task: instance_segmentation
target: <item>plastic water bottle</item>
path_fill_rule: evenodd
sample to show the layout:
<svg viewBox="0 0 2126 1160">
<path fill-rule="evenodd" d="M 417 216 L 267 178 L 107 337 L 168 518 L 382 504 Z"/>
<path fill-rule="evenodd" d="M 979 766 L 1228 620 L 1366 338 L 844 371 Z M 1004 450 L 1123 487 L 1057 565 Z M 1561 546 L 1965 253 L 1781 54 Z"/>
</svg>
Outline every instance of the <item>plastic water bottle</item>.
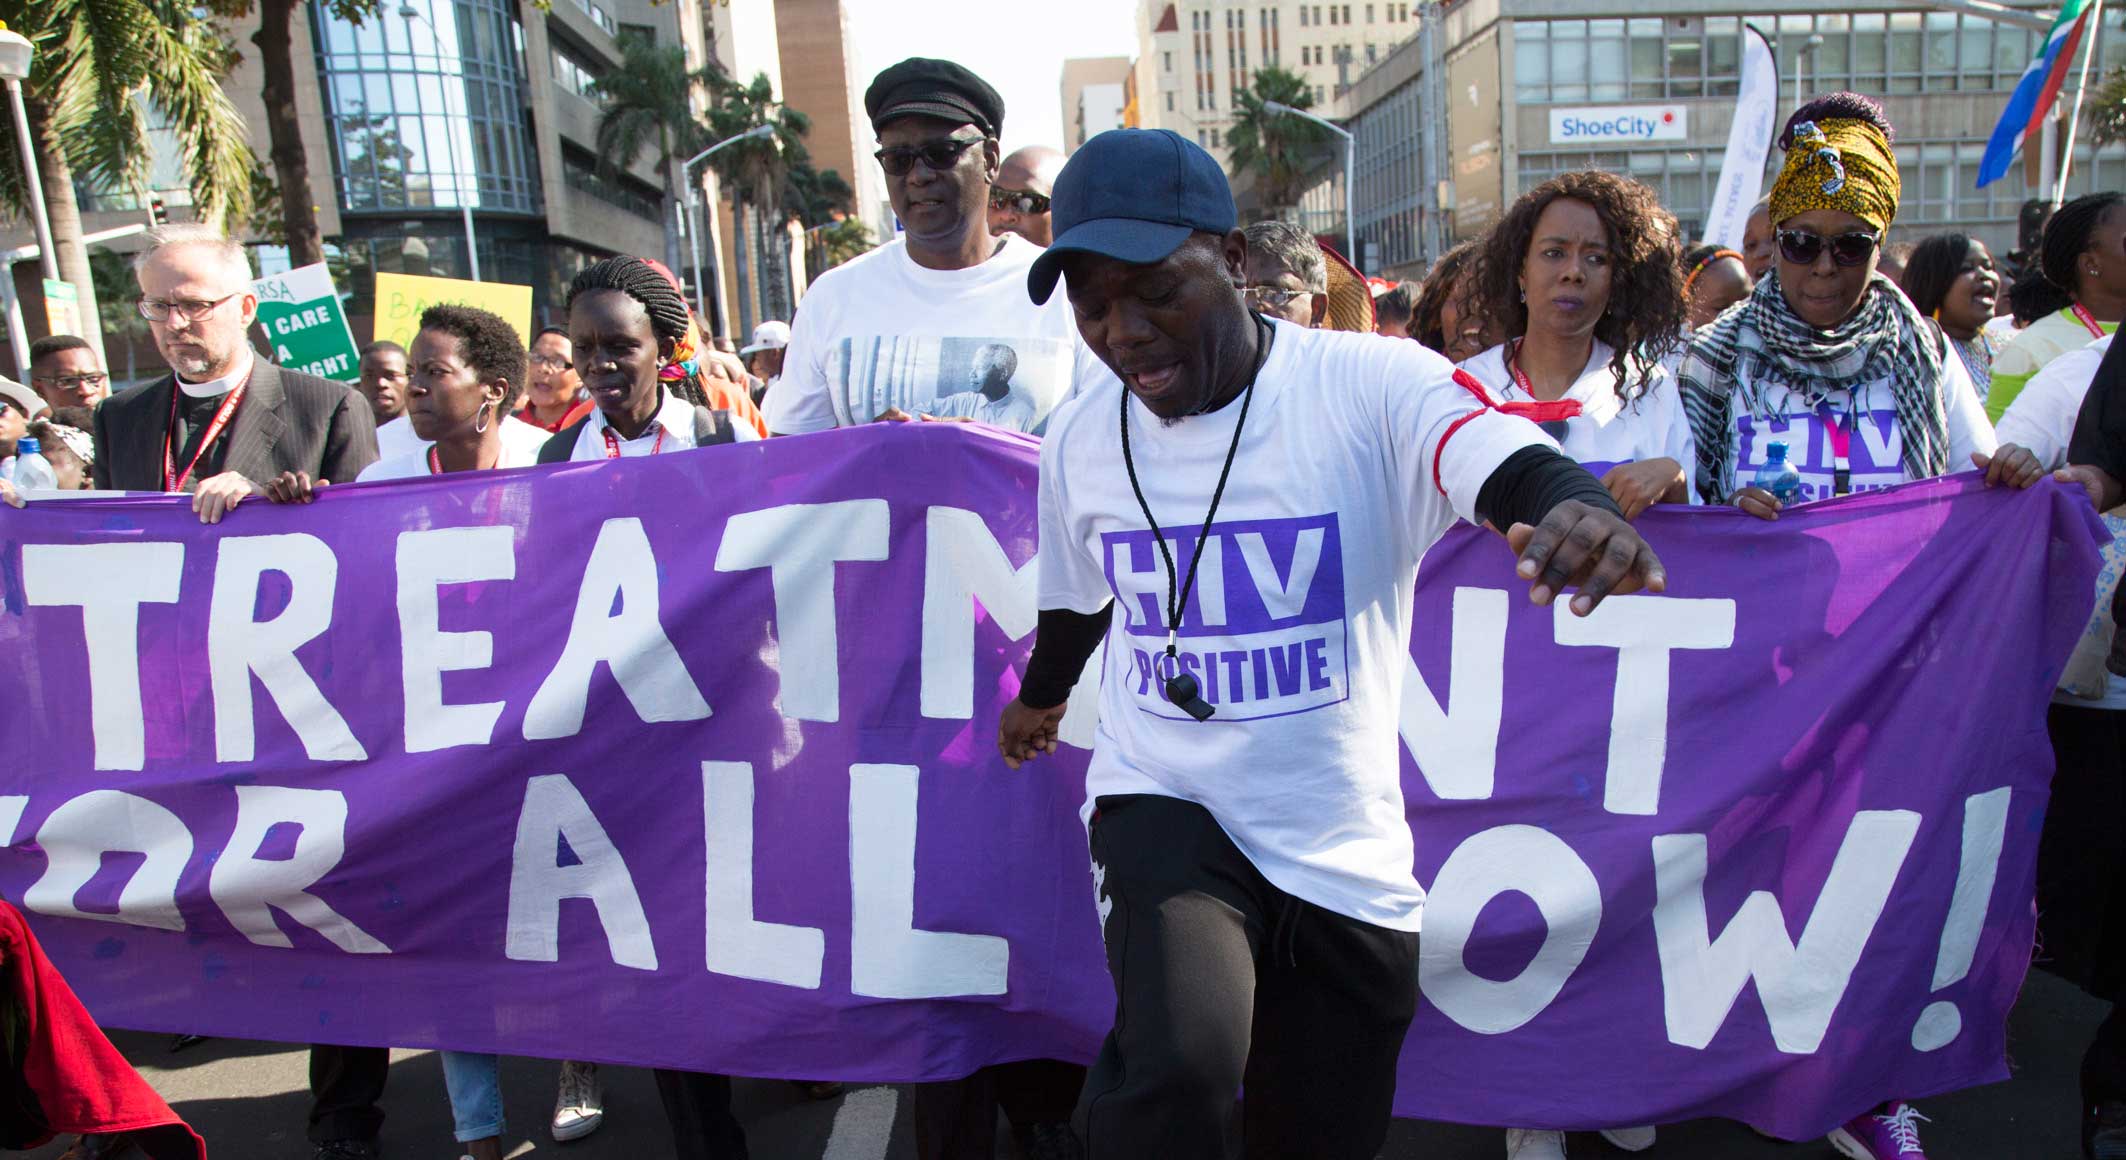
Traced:
<svg viewBox="0 0 2126 1160">
<path fill-rule="evenodd" d="M 1792 503 L 1799 491 L 1801 483 L 1799 472 L 1787 461 L 1788 445 L 1783 441 L 1772 441 L 1767 446 L 1767 460 L 1756 472 L 1753 482 L 1755 486 L 1771 493 L 1782 506 Z"/>
<path fill-rule="evenodd" d="M 49 462 L 41 454 L 41 444 L 36 438 L 24 437 L 17 441 L 12 483 L 19 491 L 42 490 L 53 490 L 57 488 L 56 474 Z"/>
</svg>

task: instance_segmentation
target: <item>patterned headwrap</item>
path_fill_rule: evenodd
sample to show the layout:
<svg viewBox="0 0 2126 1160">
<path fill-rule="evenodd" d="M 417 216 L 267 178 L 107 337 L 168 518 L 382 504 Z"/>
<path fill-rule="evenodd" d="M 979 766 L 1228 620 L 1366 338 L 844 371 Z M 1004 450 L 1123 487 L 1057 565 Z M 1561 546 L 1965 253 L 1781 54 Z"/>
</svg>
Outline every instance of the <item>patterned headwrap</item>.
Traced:
<svg viewBox="0 0 2126 1160">
<path fill-rule="evenodd" d="M 669 382 L 680 381 L 693 377 L 700 369 L 697 364 L 698 349 L 696 342 L 698 331 L 690 318 L 687 333 L 675 340 L 674 349 L 670 361 L 659 369 L 659 379 Z"/>
<path fill-rule="evenodd" d="M 1829 118 L 1797 121 L 1790 126 L 1784 166 L 1770 193 L 1770 216 L 1775 225 L 1812 209 L 1833 209 L 1851 213 L 1879 231 L 1886 230 L 1896 216 L 1901 194 L 1901 177 L 1890 139 L 1876 123 L 1856 118 Z"/>
</svg>

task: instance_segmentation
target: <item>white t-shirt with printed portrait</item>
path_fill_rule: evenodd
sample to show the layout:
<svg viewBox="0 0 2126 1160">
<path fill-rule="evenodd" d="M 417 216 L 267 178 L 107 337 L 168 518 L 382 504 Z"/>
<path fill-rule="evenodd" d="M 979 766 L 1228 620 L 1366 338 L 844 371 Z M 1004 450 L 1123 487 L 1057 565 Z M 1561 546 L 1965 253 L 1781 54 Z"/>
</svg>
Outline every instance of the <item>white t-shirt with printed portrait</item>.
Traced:
<svg viewBox="0 0 2126 1160">
<path fill-rule="evenodd" d="M 1749 396 L 1738 383 L 1735 412 L 1729 428 L 1736 490 L 1749 486 L 1757 470 L 1766 462 L 1771 441 L 1787 443 L 1787 460 L 1802 477 L 1796 503 L 1825 499 L 1835 495 L 1835 450 L 1841 433 L 1848 450 L 1849 492 L 1877 490 L 1912 481 L 1902 455 L 1902 434 L 1889 381 L 1884 378 L 1832 396 L 1813 410 L 1776 384 L 1765 391 L 1766 414 L 1746 414 L 1742 401 Z M 1972 469 L 1972 452 L 1993 453 L 1998 441 L 1967 370 L 1953 352 L 1945 353 L 1941 383 L 1949 450 L 1947 473 Z"/>
<path fill-rule="evenodd" d="M 1618 397 L 1612 367 L 1613 348 L 1596 339 L 1585 367 L 1562 398 L 1580 403 L 1581 415 L 1566 420 L 1560 450 L 1601 479 L 1613 467 L 1664 457 L 1675 460 L 1687 477 L 1694 474 L 1694 443 L 1672 374 L 1658 364 L 1648 368 L 1644 390 L 1627 403 Z M 1534 402 L 1534 397 L 1520 388 L 1505 361 L 1506 344 L 1500 344 L 1464 361 L 1460 367 L 1484 385 L 1501 402 Z"/>
<path fill-rule="evenodd" d="M 1099 687 L 1099 724 L 1087 777 L 1088 809 L 1102 794 L 1157 794 L 1201 803 L 1270 883 L 1304 900 L 1381 927 L 1418 930 L 1424 894 L 1412 875 L 1413 847 L 1399 780 L 1398 723 L 1419 558 L 1458 517 L 1471 518 L 1478 490 L 1504 460 L 1524 446 L 1549 444 L 1534 424 L 1487 409 L 1444 358 L 1414 343 L 1278 324 L 1179 632 L 1178 666 L 1196 677 L 1216 716 L 1199 723 L 1164 699 L 1167 572 L 1125 473 L 1117 416 L 1126 396 L 1136 476 L 1184 574 L 1243 407 L 1239 398 L 1212 413 L 1163 425 L 1110 374 L 1088 385 L 1055 413 L 1041 452 L 1039 606 L 1090 613 L 1116 600 Z"/>
<path fill-rule="evenodd" d="M 1032 304 L 1027 291 L 1027 270 L 1044 249 L 1015 235 L 1006 235 L 988 260 L 965 270 L 934 270 L 918 265 L 898 239 L 824 273 L 810 287 L 794 320 L 781 379 L 762 403 L 771 432 L 793 435 L 868 423 L 894 407 L 910 414 L 965 418 L 1038 435 L 1081 373 L 1093 373 L 1097 361 L 1080 342 L 1068 298 L 1059 288 L 1044 305 Z"/>
</svg>

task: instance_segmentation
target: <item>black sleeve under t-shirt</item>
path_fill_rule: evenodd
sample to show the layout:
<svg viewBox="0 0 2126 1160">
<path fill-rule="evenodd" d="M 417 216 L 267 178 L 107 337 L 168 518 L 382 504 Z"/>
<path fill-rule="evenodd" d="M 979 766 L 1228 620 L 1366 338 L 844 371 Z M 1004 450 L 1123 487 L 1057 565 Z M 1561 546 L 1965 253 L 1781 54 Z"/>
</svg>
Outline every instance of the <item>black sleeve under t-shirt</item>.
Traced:
<svg viewBox="0 0 2126 1160">
<path fill-rule="evenodd" d="M 2099 467 L 2115 479 L 2126 484 L 2126 344 L 2115 340 L 2092 378 L 2071 437 L 2068 454 L 2068 463 Z"/>
</svg>

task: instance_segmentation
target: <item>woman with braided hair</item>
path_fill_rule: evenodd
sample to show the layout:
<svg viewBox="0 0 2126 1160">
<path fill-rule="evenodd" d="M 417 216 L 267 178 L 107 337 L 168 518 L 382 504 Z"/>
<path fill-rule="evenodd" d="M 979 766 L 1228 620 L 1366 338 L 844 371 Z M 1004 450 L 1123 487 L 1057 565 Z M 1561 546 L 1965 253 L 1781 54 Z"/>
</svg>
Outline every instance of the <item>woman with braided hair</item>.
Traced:
<svg viewBox="0 0 2126 1160">
<path fill-rule="evenodd" d="M 1684 275 L 1681 292 L 1686 305 L 1686 329 L 1692 331 L 1709 324 L 1729 307 L 1747 298 L 1755 286 L 1744 253 L 1707 242 L 1685 252 L 1683 260 Z"/>
<path fill-rule="evenodd" d="M 2011 295 L 2022 329 L 1997 354 L 1993 368 L 1993 388 L 1986 402 L 1990 418 L 1997 423 L 2031 376 L 2056 357 L 2116 331 L 2126 312 L 2126 195 L 2111 190 L 2066 201 L 2046 222 L 2036 259 L 2026 267 Z"/>
<path fill-rule="evenodd" d="M 552 436 L 538 456 L 541 463 L 650 455 L 717 443 L 758 440 L 759 434 L 745 423 L 734 423 L 727 412 L 710 409 L 698 386 L 693 343 L 689 340 L 690 312 L 678 289 L 650 264 L 639 258 L 623 256 L 600 261 L 580 272 L 571 284 L 568 300 L 570 334 L 577 370 L 596 411 Z"/>
</svg>

